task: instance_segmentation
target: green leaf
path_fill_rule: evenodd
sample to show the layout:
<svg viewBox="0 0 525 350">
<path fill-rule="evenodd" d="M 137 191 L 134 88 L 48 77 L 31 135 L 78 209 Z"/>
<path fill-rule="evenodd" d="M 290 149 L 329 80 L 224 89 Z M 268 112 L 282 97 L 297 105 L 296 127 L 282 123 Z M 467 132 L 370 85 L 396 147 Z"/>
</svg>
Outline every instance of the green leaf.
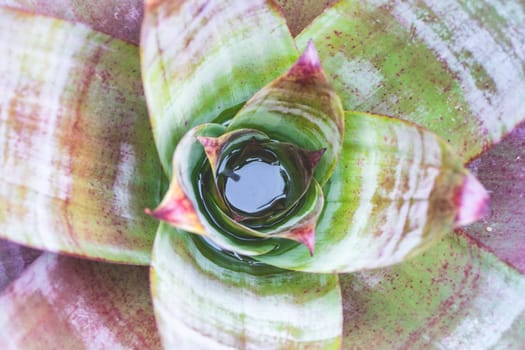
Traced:
<svg viewBox="0 0 525 350">
<path fill-rule="evenodd" d="M 343 348 L 390 349 L 521 349 L 525 341 L 525 277 L 497 259 L 494 255 L 485 251 L 465 236 L 451 234 L 425 253 L 410 261 L 388 268 L 340 276 L 345 314 Z"/>
<path fill-rule="evenodd" d="M 450 143 L 466 162 L 497 141 L 525 118 L 525 57 L 522 53 L 525 45 L 525 4 L 515 0 L 502 4 L 486 1 L 466 0 L 462 1 L 435 1 L 414 3 L 379 1 L 375 2 L 341 1 L 319 17 L 297 38 L 299 48 L 305 47 L 311 38 L 318 48 L 326 73 L 341 97 L 345 108 L 405 118 L 434 131 Z"/>
<path fill-rule="evenodd" d="M 98 31 L 105 33 L 119 39 L 127 41 L 138 45 L 139 41 L 139 34 L 143 16 L 143 0 L 92 0 L 88 1 L 70 0 L 0 0 L 0 6 L 6 5 L 11 7 L 34 13 L 66 20 L 66 21 L 83 23 Z"/>
<path fill-rule="evenodd" d="M 0 295 L 0 349 L 25 349 L 30 350 L 55 349 L 161 349 L 160 340 L 157 331 L 148 288 L 148 273 L 147 268 L 106 264 L 76 259 L 46 253 L 41 256 L 14 282 Z"/>
<path fill-rule="evenodd" d="M 270 83 L 259 91 L 252 97 L 232 120 L 229 130 L 249 128 L 264 132 L 273 139 L 294 144 L 304 149 L 311 151 L 326 150 L 315 169 L 315 178 L 322 185 L 327 181 L 336 165 L 341 150 L 344 131 L 343 111 L 341 105 L 341 101 L 328 82 L 321 66 L 318 55 L 313 43 L 310 43 L 295 64 L 284 74 Z"/>
<path fill-rule="evenodd" d="M 356 112 L 347 112 L 345 120 L 346 130 L 342 154 L 337 168 L 325 189 L 325 206 L 316 228 L 316 255 L 311 257 L 299 248 L 277 250 L 267 255 L 254 257 L 260 261 L 283 268 L 315 272 L 349 272 L 386 266 L 402 261 L 425 249 L 455 226 L 466 224 L 480 217 L 486 209 L 487 194 L 476 179 L 463 167 L 460 159 L 454 155 L 446 143 L 432 133 L 402 120 Z"/>
<path fill-rule="evenodd" d="M 141 43 L 143 76 L 146 95 L 158 151 L 166 173 L 171 174 L 171 159 L 176 145 L 183 135 L 194 126 L 213 121 L 222 122 L 229 119 L 247 99 L 263 86 L 286 70 L 297 57 L 295 45 L 283 19 L 277 9 L 265 0 L 246 1 L 234 0 L 215 2 L 203 1 L 160 1 L 147 1 Z"/>
<path fill-rule="evenodd" d="M 215 250 L 201 241 L 192 239 L 190 235 L 172 228 L 165 224 L 161 224 L 155 241 L 151 274 L 151 286 L 156 317 L 164 347 L 169 348 L 207 349 L 280 348 L 338 349 L 340 345 L 340 335 L 342 327 L 342 315 L 340 294 L 337 276 L 306 274 L 280 270 L 266 265 L 241 260 Z"/>
<path fill-rule="evenodd" d="M 149 126 L 140 79 L 138 48 L 79 25 L 8 9 L 0 8 L 0 50 L 3 54 L 0 66 L 0 152 L 0 237 L 37 248 L 116 262 L 148 264 L 157 223 L 143 213 L 144 208 L 158 203 L 161 172 Z"/>
</svg>

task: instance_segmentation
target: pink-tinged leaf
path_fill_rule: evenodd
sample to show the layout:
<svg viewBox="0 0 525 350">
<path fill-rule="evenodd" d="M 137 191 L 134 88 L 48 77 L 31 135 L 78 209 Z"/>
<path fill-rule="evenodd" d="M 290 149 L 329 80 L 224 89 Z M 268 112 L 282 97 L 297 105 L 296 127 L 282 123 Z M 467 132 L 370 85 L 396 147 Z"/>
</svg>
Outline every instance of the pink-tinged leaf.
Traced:
<svg viewBox="0 0 525 350">
<path fill-rule="evenodd" d="M 525 274 L 525 122 L 518 126 L 504 141 L 470 164 L 470 168 L 477 175 L 487 188 L 491 196 L 491 203 L 490 214 L 482 221 L 464 229 L 469 236 L 491 251 L 503 260 L 518 269 L 521 273 Z"/>
<path fill-rule="evenodd" d="M 432 130 L 448 141 L 466 162 L 503 137 L 525 118 L 525 3 L 520 0 L 499 1 L 461 0 L 443 0 L 416 2 L 384 0 L 380 1 L 340 1 L 321 15 L 297 37 L 298 48 L 303 48 L 313 39 L 319 51 L 325 72 L 341 97 L 345 109 L 363 111 L 404 118 Z"/>
<path fill-rule="evenodd" d="M 157 222 L 143 213 L 145 208 L 154 206 L 159 200 L 161 171 L 148 122 L 147 113 L 141 85 L 138 49 L 134 46 L 89 29 L 85 26 L 0 7 L 0 92 L 0 219 L 0 237 L 37 248 L 100 259 L 137 264 L 148 264 Z"/>
<path fill-rule="evenodd" d="M 185 193 L 180 183 L 179 179 L 175 176 L 172 180 L 169 189 L 164 198 L 157 208 L 154 210 L 146 209 L 145 212 L 155 218 L 166 222 L 173 226 L 193 233 L 206 235 L 206 231 L 201 223 L 194 206 L 191 201 Z"/>
<path fill-rule="evenodd" d="M 344 318 L 344 349 L 522 349 L 525 342 L 525 277 L 479 247 L 464 235 L 449 235 L 419 257 L 390 268 L 345 275 L 340 275 L 343 294 Z"/>
<path fill-rule="evenodd" d="M 468 225 L 480 219 L 486 215 L 488 211 L 489 196 L 486 190 L 480 182 L 471 174 L 468 174 L 465 179 L 457 194 L 456 200 L 458 200 L 456 204 L 458 209 L 454 223 L 456 227 Z"/>
<path fill-rule="evenodd" d="M 0 293 L 12 281 L 18 277 L 23 272 L 25 268 L 33 262 L 42 252 L 18 245 L 4 240 L 0 240 Z"/>
<path fill-rule="evenodd" d="M 315 251 L 315 222 L 313 222 L 308 224 L 302 223 L 302 227 L 292 229 L 285 234 L 278 236 L 281 237 L 286 238 L 297 241 L 305 246 L 308 250 L 311 256 L 313 256 Z"/>
<path fill-rule="evenodd" d="M 88 1 L 68 0 L 0 0 L 0 6 L 4 5 L 30 12 L 45 15 L 70 21 L 83 23 L 98 31 L 105 33 L 119 39 L 138 44 L 139 40 L 140 29 L 143 17 L 143 0 L 92 0 Z"/>
<path fill-rule="evenodd" d="M 312 257 L 299 247 L 274 251 L 268 254 L 254 257 L 257 261 L 292 270 L 324 273 L 333 272 L 345 273 L 388 266 L 404 261 L 428 249 L 445 234 L 458 225 L 477 218 L 486 208 L 487 192 L 462 164 L 462 160 L 453 153 L 449 145 L 435 134 L 403 120 L 359 112 L 345 112 L 345 137 L 341 157 L 332 177 L 324 188 L 325 205 L 316 227 L 316 254 Z"/>
<path fill-rule="evenodd" d="M 207 122 L 228 120 L 239 107 L 258 90 L 287 69 L 297 57 L 295 45 L 284 20 L 275 5 L 265 0 L 232 0 L 212 1 L 204 0 L 190 1 L 150 0 L 145 2 L 145 15 L 141 39 L 141 46 L 144 86 L 159 155 L 166 173 L 170 174 L 172 156 L 177 143 L 190 128 Z"/>
<path fill-rule="evenodd" d="M 147 268 L 105 264 L 54 255 L 46 253 L 39 258 L 14 282 L 0 295 L 0 348 L 7 349 L 160 349 L 160 345 L 148 288 L 148 273 Z"/>
</svg>

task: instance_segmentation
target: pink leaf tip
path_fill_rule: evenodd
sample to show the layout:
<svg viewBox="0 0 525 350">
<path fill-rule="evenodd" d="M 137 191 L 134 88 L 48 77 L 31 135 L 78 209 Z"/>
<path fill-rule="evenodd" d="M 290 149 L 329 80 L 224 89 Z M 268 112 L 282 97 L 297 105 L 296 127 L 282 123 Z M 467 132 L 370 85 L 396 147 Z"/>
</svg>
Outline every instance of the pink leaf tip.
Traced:
<svg viewBox="0 0 525 350">
<path fill-rule="evenodd" d="M 316 48 L 312 40 L 310 40 L 304 52 L 303 53 L 289 71 L 289 75 L 305 78 L 309 76 L 315 76 L 319 74 L 323 74 L 320 59 Z"/>
<path fill-rule="evenodd" d="M 454 223 L 456 227 L 471 224 L 487 214 L 488 210 L 489 197 L 487 192 L 481 184 L 473 175 L 469 174 L 463 183 L 456 196 L 456 202 L 458 209 L 457 215 Z"/>
<path fill-rule="evenodd" d="M 311 256 L 315 255 L 314 254 L 315 248 L 315 225 L 307 225 L 309 226 L 299 228 L 292 231 L 286 235 L 286 238 L 294 240 L 304 245 L 308 250 Z"/>
</svg>

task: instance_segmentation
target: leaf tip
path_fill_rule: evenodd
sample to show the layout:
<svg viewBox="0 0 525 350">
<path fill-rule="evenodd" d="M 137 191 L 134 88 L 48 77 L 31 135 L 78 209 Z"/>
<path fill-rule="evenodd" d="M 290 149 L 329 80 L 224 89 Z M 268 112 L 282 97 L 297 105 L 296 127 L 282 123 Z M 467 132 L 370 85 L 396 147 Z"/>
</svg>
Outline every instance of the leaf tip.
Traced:
<svg viewBox="0 0 525 350">
<path fill-rule="evenodd" d="M 289 75 L 298 77 L 303 78 L 307 78 L 311 76 L 318 76 L 320 75 L 324 77 L 324 74 L 321 65 L 320 59 L 316 48 L 312 40 L 310 39 L 304 52 L 290 70 Z"/>
<path fill-rule="evenodd" d="M 308 225 L 308 226 L 295 229 L 282 236 L 284 237 L 296 241 L 304 245 L 308 250 L 311 256 L 313 256 L 315 251 L 315 225 Z"/>
<path fill-rule="evenodd" d="M 205 235 L 206 233 L 191 202 L 178 186 L 173 186 L 173 184 L 165 198 L 157 208 L 153 210 L 147 208 L 144 210 L 146 214 L 156 219 L 166 222 L 172 226 L 198 234 Z"/>
<path fill-rule="evenodd" d="M 222 146 L 220 141 L 218 138 L 202 136 L 197 136 L 197 140 L 200 142 L 204 149 L 206 155 L 213 169 L 216 167 L 219 160 L 219 155 L 221 146 Z"/>
<path fill-rule="evenodd" d="M 313 169 L 316 167 L 324 153 L 326 152 L 326 148 L 322 148 L 322 149 L 315 151 L 308 152 L 307 157 L 309 164 L 312 168 Z"/>
<path fill-rule="evenodd" d="M 470 173 L 465 179 L 456 196 L 456 202 L 458 210 L 454 223 L 456 227 L 470 224 L 476 221 L 486 215 L 488 211 L 489 196 L 486 190 L 478 180 Z"/>
</svg>

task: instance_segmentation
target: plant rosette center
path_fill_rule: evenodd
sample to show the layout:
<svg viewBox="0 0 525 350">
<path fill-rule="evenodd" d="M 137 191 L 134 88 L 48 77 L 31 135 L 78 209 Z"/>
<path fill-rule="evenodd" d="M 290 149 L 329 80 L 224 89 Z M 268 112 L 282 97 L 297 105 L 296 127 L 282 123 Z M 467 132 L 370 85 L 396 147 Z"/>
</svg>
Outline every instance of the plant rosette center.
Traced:
<svg viewBox="0 0 525 350">
<path fill-rule="evenodd" d="M 221 124 L 212 121 L 190 128 L 176 145 L 172 160 L 172 177 L 169 189 L 159 207 L 147 213 L 175 227 L 201 236 L 211 247 L 281 268 L 317 272 L 350 271 L 391 265 L 424 250 L 451 228 L 478 220 L 486 208 L 488 196 L 482 186 L 464 167 L 461 161 L 444 141 L 429 131 L 398 119 L 360 112 L 343 111 L 340 98 L 326 78 L 313 42 L 309 42 L 304 52 L 290 69 L 257 92 L 227 121 L 220 115 Z"/>
</svg>

